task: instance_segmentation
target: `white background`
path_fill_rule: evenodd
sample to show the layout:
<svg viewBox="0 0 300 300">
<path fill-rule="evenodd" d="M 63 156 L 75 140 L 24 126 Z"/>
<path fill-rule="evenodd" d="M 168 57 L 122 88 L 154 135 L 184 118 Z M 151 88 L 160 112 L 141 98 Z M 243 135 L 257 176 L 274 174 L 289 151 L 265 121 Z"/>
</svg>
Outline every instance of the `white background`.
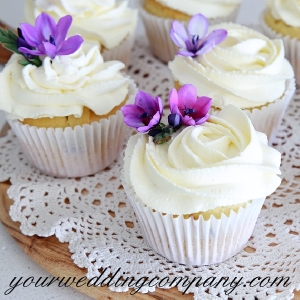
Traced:
<svg viewBox="0 0 300 300">
<path fill-rule="evenodd" d="M 4 291 L 9 288 L 9 284 L 14 277 L 21 277 L 26 278 L 33 276 L 37 279 L 40 277 L 53 277 L 34 262 L 22 251 L 8 234 L 1 223 L 0 225 L 0 299 L 6 300 L 17 299 L 29 299 L 33 300 L 38 299 L 40 300 L 49 299 L 79 300 L 92 299 L 71 288 L 60 288 L 54 285 L 43 288 L 27 287 L 29 288 L 18 287 L 8 296 L 4 296 Z M 23 12 L 24 0 L 0 0 L 0 20 L 15 28 L 23 19 Z M 245 24 L 255 24 L 259 22 L 259 18 L 262 11 L 265 6 L 264 0 L 243 0 L 237 22 Z M 4 115 L 0 111 L 0 131 L 5 121 Z M 130 6 L 136 6 L 137 0 L 129 0 Z M 138 26 L 138 34 L 143 34 L 143 30 L 142 26 Z M 115 299 L 118 299 L 118 294 L 116 294 Z M 0 64 L 0 71 L 3 67 Z"/>
</svg>

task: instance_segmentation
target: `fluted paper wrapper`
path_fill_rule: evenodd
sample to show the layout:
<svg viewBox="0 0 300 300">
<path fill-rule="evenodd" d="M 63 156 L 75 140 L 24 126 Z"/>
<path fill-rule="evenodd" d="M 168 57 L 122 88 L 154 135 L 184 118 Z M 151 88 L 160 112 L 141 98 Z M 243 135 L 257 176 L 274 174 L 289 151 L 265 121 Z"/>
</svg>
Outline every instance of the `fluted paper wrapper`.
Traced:
<svg viewBox="0 0 300 300">
<path fill-rule="evenodd" d="M 266 134 L 268 138 L 269 144 L 271 144 L 281 123 L 284 114 L 288 105 L 293 97 L 295 90 L 295 79 L 290 79 L 292 80 L 287 80 L 286 87 L 286 91 L 282 97 L 266 105 L 262 106 L 258 108 L 253 108 L 252 110 L 246 109 L 242 109 L 247 115 L 250 119 L 255 129 L 256 130 L 262 132 Z M 212 107 L 210 111 L 211 114 L 216 114 L 220 109 Z"/>
<path fill-rule="evenodd" d="M 150 47 L 154 55 L 159 59 L 164 62 L 168 62 L 174 59 L 174 55 L 175 56 L 179 49 L 174 43 L 170 37 L 170 33 L 171 25 L 174 20 L 170 19 L 163 18 L 155 16 L 149 13 L 141 6 L 140 9 L 141 14 L 146 31 L 148 39 L 149 39 Z M 231 15 L 226 18 L 208 19 L 210 25 L 216 24 L 225 21 L 235 21 L 239 8 L 237 8 Z M 188 22 L 182 22 L 186 27 Z"/>
<path fill-rule="evenodd" d="M 121 42 L 121 44 L 111 49 L 104 49 L 101 53 L 105 61 L 117 60 L 122 62 L 127 66 L 129 65 L 130 61 L 131 50 L 134 42 L 135 32 L 136 31 L 132 31 L 125 40 Z"/>
<path fill-rule="evenodd" d="M 296 38 L 291 39 L 289 36 L 283 36 L 282 34 L 278 33 L 268 26 L 265 21 L 264 18 L 265 13 L 263 13 L 261 17 L 261 25 L 263 33 L 267 36 L 272 39 L 282 39 L 284 44 L 285 52 L 285 56 L 290 62 L 294 70 L 296 79 L 296 84 L 299 85 L 300 83 L 300 41 Z"/>
<path fill-rule="evenodd" d="M 158 212 L 154 212 L 151 208 L 144 206 L 140 201 L 136 199 L 133 189 L 126 184 L 123 177 L 123 185 L 126 193 L 133 207 L 138 219 L 146 240 L 151 248 L 163 256 L 172 261 L 190 266 L 197 265 L 208 265 L 222 262 L 238 253 L 244 248 L 252 233 L 257 219 L 265 199 L 257 199 L 247 203 L 245 208 L 241 207 L 237 213 L 231 211 L 228 218 L 224 213 L 219 220 L 212 216 L 206 222 L 201 215 L 197 221 L 192 217 L 184 219 L 182 214 L 175 218 L 172 214 L 163 214 Z M 155 190 L 153 195 L 155 198 Z"/>
<path fill-rule="evenodd" d="M 24 153 L 32 165 L 48 175 L 59 177 L 80 177 L 96 173 L 107 167 L 117 158 L 121 151 L 123 146 L 127 128 L 124 124 L 122 112 L 118 111 L 115 115 L 111 115 L 109 118 L 81 126 L 75 126 L 74 130 L 70 127 L 63 128 L 38 128 L 35 126 L 24 125 L 19 120 L 8 120 L 9 124 L 19 140 Z M 132 82 L 129 89 L 129 98 L 127 103 L 133 103 L 136 90 L 136 88 Z"/>
</svg>

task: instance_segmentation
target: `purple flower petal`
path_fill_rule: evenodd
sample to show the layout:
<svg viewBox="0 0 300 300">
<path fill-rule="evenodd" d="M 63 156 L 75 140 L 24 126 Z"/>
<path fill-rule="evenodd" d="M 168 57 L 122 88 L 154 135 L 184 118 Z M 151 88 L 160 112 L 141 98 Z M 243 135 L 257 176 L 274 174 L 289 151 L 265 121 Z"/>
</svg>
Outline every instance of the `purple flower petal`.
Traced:
<svg viewBox="0 0 300 300">
<path fill-rule="evenodd" d="M 196 56 L 202 55 L 210 51 L 214 48 L 215 44 L 213 42 L 209 43 L 208 43 L 205 42 L 203 47 L 199 48 L 201 49 L 199 50 L 195 53 L 195 57 Z"/>
<path fill-rule="evenodd" d="M 177 114 L 181 116 L 182 116 L 182 115 L 178 107 L 179 106 L 175 106 L 173 107 L 171 112 L 175 114 Z"/>
<path fill-rule="evenodd" d="M 222 29 L 218 29 L 213 31 L 206 37 L 205 42 L 205 43 L 209 43 L 214 42 L 214 46 L 219 44 L 225 40 L 228 34 L 226 30 Z"/>
<path fill-rule="evenodd" d="M 192 116 L 195 120 L 201 118 L 207 114 L 211 106 L 212 102 L 212 98 L 204 96 L 198 98 L 193 107 L 195 111 L 196 112 L 192 114 Z"/>
<path fill-rule="evenodd" d="M 199 119 L 196 119 L 195 121 L 195 125 L 199 125 L 204 123 L 209 119 L 210 115 L 208 114 L 205 115 L 205 116 Z"/>
<path fill-rule="evenodd" d="M 82 37 L 78 35 L 77 35 L 69 38 L 65 41 L 59 45 L 57 43 L 58 48 L 57 55 L 68 55 L 73 53 L 77 51 L 80 47 L 83 42 L 84 41 Z"/>
<path fill-rule="evenodd" d="M 56 25 L 55 21 L 51 16 L 46 13 L 42 12 L 37 18 L 35 23 L 35 27 L 40 36 L 40 38 L 44 41 L 49 41 L 51 35 L 54 38 L 57 34 Z"/>
<path fill-rule="evenodd" d="M 178 108 L 178 94 L 176 89 L 174 88 L 173 88 L 170 93 L 169 96 L 169 105 L 171 113 L 175 113 L 174 110 L 177 106 Z"/>
<path fill-rule="evenodd" d="M 182 124 L 188 126 L 195 126 L 195 120 L 191 117 L 187 115 L 183 117 L 181 117 Z"/>
<path fill-rule="evenodd" d="M 39 35 L 37 31 L 32 25 L 24 23 L 22 23 L 21 22 L 20 27 L 22 31 L 22 34 L 26 42 L 32 47 L 36 47 L 42 42 Z"/>
<path fill-rule="evenodd" d="M 36 56 L 42 55 L 45 53 L 38 50 L 31 50 L 27 48 L 23 47 L 19 47 L 21 48 L 18 48 L 18 51 L 25 54 L 30 54 Z"/>
<path fill-rule="evenodd" d="M 127 115 L 124 119 L 125 124 L 128 126 L 136 129 L 144 126 L 144 124 L 141 119 L 142 118 L 140 118 L 136 115 Z"/>
<path fill-rule="evenodd" d="M 57 53 L 57 49 L 56 46 L 49 42 L 46 42 L 38 46 L 38 50 L 42 52 L 44 51 L 44 54 L 48 56 L 52 59 L 54 59 Z"/>
<path fill-rule="evenodd" d="M 196 87 L 190 84 L 184 84 L 178 91 L 178 100 L 179 106 L 178 104 L 179 109 L 190 108 L 190 109 L 193 108 L 195 103 L 197 99 L 197 91 Z"/>
<path fill-rule="evenodd" d="M 174 126 L 172 127 L 176 127 L 180 125 L 181 117 L 181 115 L 179 114 L 173 113 L 168 116 L 168 121 L 169 125 Z"/>
<path fill-rule="evenodd" d="M 56 34 L 55 39 L 56 44 L 59 45 L 63 42 L 64 42 L 67 36 L 67 33 L 72 23 L 72 18 L 70 15 L 66 15 L 59 20 L 57 24 L 57 30 Z"/>
<path fill-rule="evenodd" d="M 195 53 L 189 51 L 184 49 L 180 49 L 177 53 L 177 54 L 188 57 L 189 56 L 193 57 L 194 55 L 195 57 Z"/>
<path fill-rule="evenodd" d="M 133 104 L 129 104 L 124 106 L 121 108 L 121 110 L 124 116 L 125 117 L 129 115 L 140 115 L 145 111 L 140 107 L 138 106 Z"/>
<path fill-rule="evenodd" d="M 201 14 L 196 14 L 198 15 L 194 15 L 190 20 L 188 24 L 188 30 L 189 36 L 197 36 L 201 39 L 206 36 L 208 29 L 208 22 L 206 18 Z"/>
<path fill-rule="evenodd" d="M 147 125 L 148 126 L 142 126 L 137 128 L 137 131 L 141 133 L 145 133 L 151 129 L 151 126 Z"/>
<path fill-rule="evenodd" d="M 173 40 L 175 43 L 176 45 L 176 40 L 179 47 L 185 47 L 185 41 L 189 39 L 188 35 L 184 26 L 178 21 L 173 21 L 172 23 L 172 27 L 170 32 L 171 34 L 171 31 L 174 36 L 175 40 Z M 172 39 L 172 36 L 171 37 Z"/>
<path fill-rule="evenodd" d="M 170 31 L 170 36 L 174 43 L 179 47 L 184 47 L 182 48 L 186 47 L 185 41 L 172 29 Z"/>
<path fill-rule="evenodd" d="M 214 48 L 217 44 L 219 44 L 225 40 L 227 36 L 227 31 L 222 29 L 218 29 L 211 32 L 206 38 L 202 45 L 202 46 L 199 51 L 196 52 L 196 55 L 202 55 L 208 52 Z"/>
<path fill-rule="evenodd" d="M 135 105 L 137 105 L 141 107 L 146 112 L 152 114 L 150 115 L 154 115 L 159 108 L 158 109 L 158 104 L 155 100 L 151 95 L 142 91 L 138 91 L 138 92 L 135 98 Z"/>
<path fill-rule="evenodd" d="M 162 115 L 163 111 L 163 103 L 160 97 L 157 96 L 155 99 L 156 102 L 157 100 L 160 115 Z"/>
<path fill-rule="evenodd" d="M 181 23 L 178 21 L 173 21 L 172 24 L 172 28 L 177 34 L 178 35 L 184 40 L 188 39 L 188 35 L 185 28 L 182 23 Z"/>
<path fill-rule="evenodd" d="M 19 37 L 17 39 L 17 45 L 19 48 L 24 47 L 28 49 L 29 49 L 33 48 L 23 39 Z"/>
<path fill-rule="evenodd" d="M 153 117 L 149 123 L 147 127 L 149 128 L 145 131 L 138 131 L 140 132 L 144 132 L 148 131 L 148 130 L 156 125 L 160 122 L 161 118 L 161 113 L 158 111 Z M 142 129 L 145 130 L 145 129 L 146 128 Z"/>
</svg>

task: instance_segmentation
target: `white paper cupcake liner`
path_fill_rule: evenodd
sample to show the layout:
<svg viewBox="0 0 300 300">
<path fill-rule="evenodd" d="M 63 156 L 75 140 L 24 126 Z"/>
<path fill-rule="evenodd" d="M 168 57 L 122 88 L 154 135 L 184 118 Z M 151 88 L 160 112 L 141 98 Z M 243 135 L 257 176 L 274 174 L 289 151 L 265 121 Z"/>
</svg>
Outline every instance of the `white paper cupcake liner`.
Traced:
<svg viewBox="0 0 300 300">
<path fill-rule="evenodd" d="M 285 56 L 290 62 L 293 67 L 295 74 L 296 80 L 296 84 L 300 86 L 300 41 L 296 38 L 291 39 L 289 36 L 283 36 L 282 34 L 278 33 L 268 26 L 264 18 L 266 12 L 264 12 L 261 16 L 261 26 L 263 33 L 267 36 L 272 39 L 282 39 L 284 44 L 285 52 Z"/>
<path fill-rule="evenodd" d="M 133 30 L 121 44 L 111 49 L 104 49 L 101 53 L 105 61 L 117 60 L 122 62 L 127 66 L 129 65 L 130 61 L 131 50 L 134 42 L 135 34 L 135 30 Z"/>
<path fill-rule="evenodd" d="M 107 167 L 117 158 L 124 144 L 125 133 L 127 129 L 123 122 L 123 116 L 120 110 L 115 115 L 111 115 L 108 119 L 102 119 L 98 122 L 95 122 L 81 126 L 75 126 L 75 128 L 68 127 L 64 129 L 60 128 L 38 128 L 35 126 L 24 125 L 19 120 L 8 120 L 9 124 L 19 140 L 23 151 L 30 162 L 37 168 L 49 175 L 59 177 L 80 177 L 96 173 Z M 136 90 L 135 86 L 131 81 L 129 89 L 129 98 L 127 103 L 133 103 Z"/>
<path fill-rule="evenodd" d="M 170 37 L 170 33 L 171 25 L 174 20 L 155 16 L 147 12 L 141 5 L 140 10 L 143 21 L 149 41 L 151 50 L 156 57 L 164 62 L 168 62 L 174 59 L 174 55 L 175 56 L 179 49 L 174 43 Z M 225 21 L 235 21 L 239 8 L 239 6 L 231 15 L 225 18 L 209 19 L 210 25 L 216 24 Z M 181 22 L 186 25 L 189 22 Z"/>
<path fill-rule="evenodd" d="M 212 216 L 206 222 L 201 215 L 198 221 L 191 217 L 185 220 L 181 214 L 176 218 L 171 214 L 163 214 L 158 212 L 154 212 L 151 208 L 144 206 L 136 197 L 132 188 L 125 183 L 123 177 L 123 185 L 126 193 L 133 207 L 138 219 L 146 240 L 151 248 L 163 256 L 172 261 L 190 266 L 199 265 L 208 265 L 225 261 L 239 252 L 244 248 L 253 231 L 257 219 L 265 199 L 257 199 L 247 203 L 245 208 L 241 207 L 237 213 L 232 210 L 228 218 L 224 213 L 219 220 Z"/>
<path fill-rule="evenodd" d="M 296 89 L 295 84 L 295 79 L 291 79 L 286 81 L 286 89 L 284 95 L 280 98 L 264 106 L 257 108 L 253 108 L 252 110 L 246 109 L 242 109 L 247 115 L 250 119 L 256 131 L 264 132 L 268 138 L 269 144 L 271 144 L 281 123 L 282 119 L 287 107 L 292 99 Z M 214 114 L 221 110 L 220 109 L 212 107 L 210 113 Z"/>
</svg>

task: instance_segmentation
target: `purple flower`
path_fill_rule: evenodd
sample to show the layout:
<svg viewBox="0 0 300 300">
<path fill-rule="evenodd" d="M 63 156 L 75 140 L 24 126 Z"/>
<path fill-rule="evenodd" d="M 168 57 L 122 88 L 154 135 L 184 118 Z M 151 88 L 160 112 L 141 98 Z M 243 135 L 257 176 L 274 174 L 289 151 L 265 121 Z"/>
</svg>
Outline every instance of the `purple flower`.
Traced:
<svg viewBox="0 0 300 300">
<path fill-rule="evenodd" d="M 180 22 L 176 21 L 172 21 L 172 27 L 170 31 L 170 35 L 173 41 L 177 46 L 181 48 L 177 54 L 185 56 L 190 56 L 194 57 L 199 55 L 203 55 L 211 50 L 218 44 L 222 42 L 227 36 L 227 31 L 223 29 L 213 30 L 207 37 L 208 27 L 208 21 L 202 14 L 198 14 L 193 16 L 190 20 L 188 24 L 188 34 L 185 28 Z"/>
<path fill-rule="evenodd" d="M 18 32 L 17 45 L 18 49 L 22 47 L 26 48 L 30 50 L 33 50 L 33 46 L 32 48 L 26 41 L 23 36 L 22 31 L 19 27 L 17 30 Z M 23 53 L 23 56 L 28 59 L 31 59 L 35 57 L 35 56 L 31 54 Z"/>
<path fill-rule="evenodd" d="M 173 127 L 176 127 L 180 125 L 181 123 L 181 115 L 175 113 L 171 113 L 168 117 L 168 124 Z"/>
<path fill-rule="evenodd" d="M 196 87 L 190 84 L 183 85 L 178 91 L 178 93 L 176 89 L 172 89 L 170 93 L 169 100 L 170 109 L 172 114 L 176 114 L 180 115 L 181 120 L 182 124 L 190 126 L 198 125 L 204 123 L 210 116 L 208 112 L 211 106 L 212 100 L 211 98 L 204 96 L 197 98 L 197 92 Z"/>
<path fill-rule="evenodd" d="M 57 55 L 68 55 L 73 53 L 78 50 L 83 42 L 83 38 L 78 35 L 70 37 L 66 40 L 67 33 L 71 25 L 72 21 L 72 17 L 69 15 L 62 17 L 56 24 L 53 18 L 45 13 L 41 13 L 37 18 L 35 23 L 35 27 L 29 24 L 23 23 L 20 24 L 22 34 L 26 44 L 22 45 L 18 50 L 23 54 L 28 54 L 36 56 L 42 55 L 46 55 L 53 59 Z"/>
<path fill-rule="evenodd" d="M 127 126 L 131 127 L 136 128 L 139 132 L 144 133 L 148 131 L 159 123 L 161 119 L 163 110 L 163 105 L 162 101 L 158 96 L 154 98 L 150 95 L 142 91 L 139 91 L 136 96 L 135 100 L 135 104 L 131 104 L 123 106 L 121 110 L 124 116 L 124 121 Z"/>
</svg>

